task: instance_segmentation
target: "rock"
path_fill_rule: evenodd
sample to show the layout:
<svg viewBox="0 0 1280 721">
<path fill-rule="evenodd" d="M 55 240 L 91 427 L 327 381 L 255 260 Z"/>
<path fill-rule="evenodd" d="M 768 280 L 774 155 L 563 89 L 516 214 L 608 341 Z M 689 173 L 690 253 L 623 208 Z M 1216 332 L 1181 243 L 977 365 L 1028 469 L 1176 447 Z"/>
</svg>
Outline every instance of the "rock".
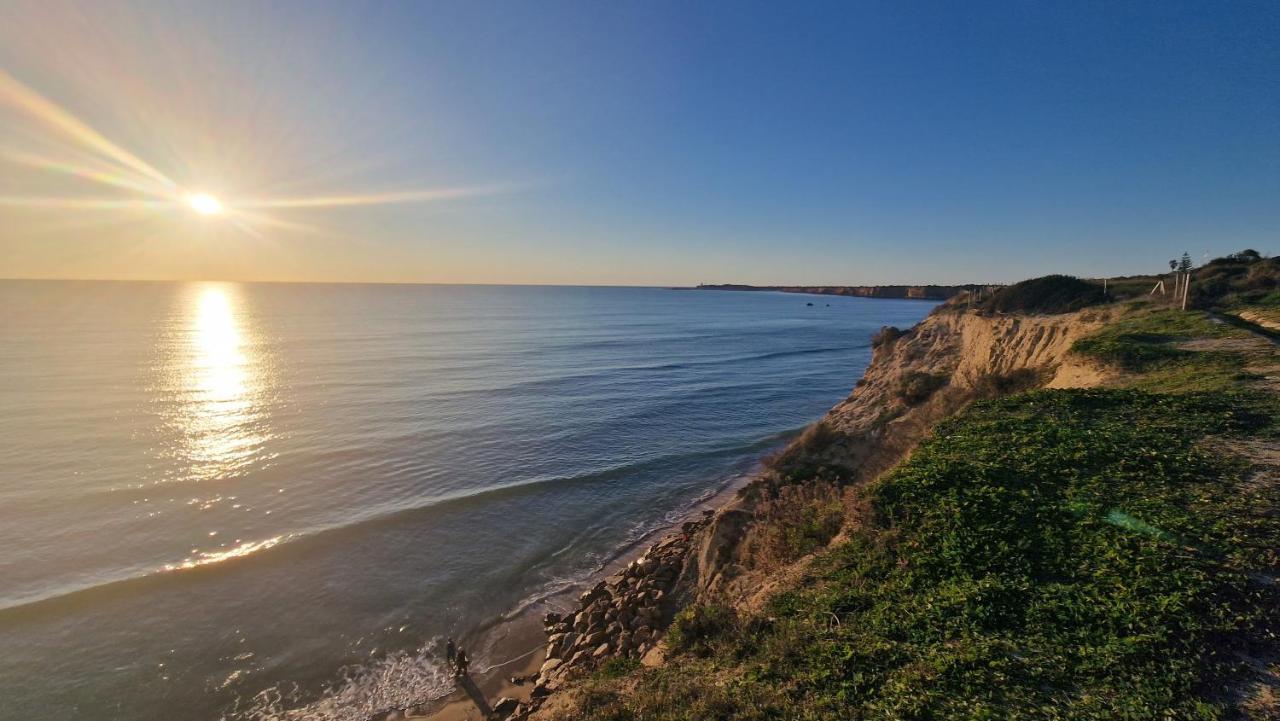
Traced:
<svg viewBox="0 0 1280 721">
<path fill-rule="evenodd" d="M 598 583 L 590 589 L 582 593 L 579 598 L 580 601 L 584 606 L 590 603 L 594 599 L 607 592 L 607 585 L 603 581 Z"/>
<path fill-rule="evenodd" d="M 623 629 L 622 625 L 616 622 L 609 625 L 605 630 L 605 635 L 612 637 L 617 635 L 621 633 Z"/>
<path fill-rule="evenodd" d="M 591 658 L 591 651 L 584 649 L 585 650 L 578 651 L 569 662 L 569 665 L 574 667 L 579 666 L 587 661 Z"/>
<path fill-rule="evenodd" d="M 600 659 L 608 655 L 610 651 L 610 647 L 609 643 L 601 643 L 592 653 L 592 657 L 596 659 Z"/>
<path fill-rule="evenodd" d="M 563 664 L 560 659 L 552 658 L 543 663 L 539 671 L 539 678 L 544 679 Z"/>
<path fill-rule="evenodd" d="M 589 648 L 595 646 L 604 641 L 606 635 L 603 629 L 584 636 L 582 640 L 576 645 Z"/>
<path fill-rule="evenodd" d="M 572 648 L 579 636 L 575 632 L 566 633 L 559 646 L 561 656 L 571 648 Z"/>
<path fill-rule="evenodd" d="M 549 612 L 544 615 L 544 626 L 552 626 L 560 622 L 563 618 L 560 613 Z"/>
<path fill-rule="evenodd" d="M 542 698 L 551 694 L 551 689 L 545 684 L 540 683 L 535 686 L 531 693 L 531 698 Z"/>
<path fill-rule="evenodd" d="M 493 704 L 492 709 L 494 714 L 499 718 L 504 718 L 514 713 L 519 705 L 519 703 L 516 699 L 508 697 L 503 697 Z"/>
<path fill-rule="evenodd" d="M 642 628 L 647 628 L 647 621 L 645 617 L 638 615 L 631 619 L 628 625 L 633 631 L 637 631 Z"/>
<path fill-rule="evenodd" d="M 666 655 L 661 645 L 653 645 L 641 655 L 641 664 L 647 667 L 654 667 L 662 665 L 664 663 Z"/>
</svg>

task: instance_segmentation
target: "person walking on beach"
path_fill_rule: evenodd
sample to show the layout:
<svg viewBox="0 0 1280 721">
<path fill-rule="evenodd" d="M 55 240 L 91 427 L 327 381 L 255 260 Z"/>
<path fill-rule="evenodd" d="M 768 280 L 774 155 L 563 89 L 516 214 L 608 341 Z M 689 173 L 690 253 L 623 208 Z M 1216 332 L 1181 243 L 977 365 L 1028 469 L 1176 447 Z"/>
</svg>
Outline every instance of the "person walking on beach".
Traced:
<svg viewBox="0 0 1280 721">
<path fill-rule="evenodd" d="M 458 649 L 456 656 L 456 676 L 460 678 L 466 676 L 467 674 L 469 662 L 464 649 Z"/>
<path fill-rule="evenodd" d="M 457 650 L 455 643 L 451 637 L 447 639 L 447 643 L 445 651 L 447 664 L 452 668 L 455 664 Z"/>
</svg>

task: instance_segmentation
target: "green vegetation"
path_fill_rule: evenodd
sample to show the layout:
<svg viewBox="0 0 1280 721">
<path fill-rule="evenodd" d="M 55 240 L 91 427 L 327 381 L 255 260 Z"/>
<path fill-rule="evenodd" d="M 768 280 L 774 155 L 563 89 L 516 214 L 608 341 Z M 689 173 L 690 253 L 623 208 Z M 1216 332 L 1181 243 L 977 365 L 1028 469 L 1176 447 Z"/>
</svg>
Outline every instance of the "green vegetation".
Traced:
<svg viewBox="0 0 1280 721">
<path fill-rule="evenodd" d="M 1020 282 L 997 291 L 989 298 L 981 302 L 979 306 L 983 310 L 1005 313 L 1052 314 L 1072 312 L 1108 301 L 1101 286 L 1071 276 L 1061 275 L 1049 275 Z"/>
<path fill-rule="evenodd" d="M 1230 717 L 1233 687 L 1246 674 L 1244 656 L 1276 652 L 1280 599 L 1270 579 L 1280 572 L 1280 518 L 1274 515 L 1280 488 L 1246 486 L 1244 468 L 1215 446 L 1216 439 L 1275 439 L 1280 408 L 1270 395 L 1243 392 L 1171 394 L 1116 389 L 1039 391 L 984 403 L 945 423 L 901 466 L 865 490 L 867 510 L 854 526 L 849 541 L 825 554 L 796 589 L 776 597 L 763 615 L 742 617 L 718 606 L 698 606 L 681 612 L 668 636 L 676 661 L 630 675 L 626 693 L 614 682 L 596 681 L 581 691 L 579 712 L 586 718 L 615 720 L 892 718 L 1211 719 Z"/>
<path fill-rule="evenodd" d="M 1248 358 L 1240 352 L 1190 349 L 1178 347 L 1178 343 L 1198 339 L 1215 339 L 1248 338 L 1248 332 L 1214 320 L 1203 311 L 1153 310 L 1138 303 L 1131 312 L 1094 335 L 1077 341 L 1073 346 L 1073 351 L 1142 375 L 1132 381 L 1134 387 L 1156 391 L 1179 392 L 1234 389 L 1251 377 L 1244 370 Z"/>
<path fill-rule="evenodd" d="M 839 531 L 844 521 L 844 510 L 841 500 L 841 486 L 828 480 L 811 477 L 805 482 L 757 484 L 756 518 L 761 521 L 744 541 L 748 557 L 759 566 L 778 567 L 826 546 Z"/>
<path fill-rule="evenodd" d="M 736 627 L 736 618 L 732 608 L 716 605 L 694 605 L 681 610 L 674 618 L 667 633 L 668 648 L 676 652 L 688 652 L 697 655 L 705 655 L 712 650 L 710 643 L 728 631 Z"/>
<path fill-rule="evenodd" d="M 1122 291 L 1143 297 L 1099 311 L 1117 319 L 1071 349 L 1124 372 L 1106 389 L 1025 391 L 1043 380 L 1030 370 L 978 379 L 975 396 L 991 398 L 934 427 L 933 432 L 900 466 L 856 492 L 813 461 L 839 434 L 817 423 L 773 470 L 776 482 L 752 485 L 762 521 L 747 550 L 775 562 L 818 550 L 803 579 L 791 582 L 757 614 L 713 604 L 684 608 L 668 630 L 669 663 L 613 678 L 596 678 L 577 691 L 577 717 L 602 721 L 893 719 L 1280 719 L 1280 699 L 1249 686 L 1280 653 L 1280 485 L 1250 468 L 1240 453 L 1275 448 L 1280 435 L 1280 399 L 1245 369 L 1275 365 L 1275 348 L 1204 310 L 1178 311 L 1145 296 L 1153 278 L 1132 278 Z M 1277 262 L 1246 251 L 1191 272 L 1201 308 L 1262 307 L 1276 303 Z M 988 301 L 987 311 L 1054 313 L 1099 303 L 1100 288 L 1073 278 L 1051 276 L 1005 288 Z M 919 374 L 903 378 L 898 394 L 909 404 L 920 403 L 948 381 L 945 377 Z M 840 527 L 845 513 L 841 543 L 826 547 Z M 894 342 L 897 331 L 885 331 L 878 343 Z"/>
<path fill-rule="evenodd" d="M 618 656 L 610 658 L 595 671 L 594 678 L 604 680 L 621 678 L 639 669 L 640 665 L 639 660 L 633 657 Z"/>
<path fill-rule="evenodd" d="M 1197 307 L 1210 308 L 1280 307 L 1280 258 L 1263 259 L 1256 251 L 1247 250 L 1236 254 L 1216 259 L 1194 271 L 1191 287 L 1191 304 Z"/>
</svg>

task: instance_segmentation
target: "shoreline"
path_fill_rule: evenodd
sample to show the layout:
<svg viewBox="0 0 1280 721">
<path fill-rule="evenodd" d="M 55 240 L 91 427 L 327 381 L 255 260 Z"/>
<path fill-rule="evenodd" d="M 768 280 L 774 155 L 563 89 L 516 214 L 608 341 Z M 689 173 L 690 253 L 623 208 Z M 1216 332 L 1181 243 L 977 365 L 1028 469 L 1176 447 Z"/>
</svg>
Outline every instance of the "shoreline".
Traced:
<svg viewBox="0 0 1280 721">
<path fill-rule="evenodd" d="M 754 480 L 760 472 L 759 460 L 750 471 L 736 475 L 669 518 L 668 522 L 654 528 L 635 541 L 621 548 L 602 566 L 582 579 L 554 593 L 526 604 L 509 617 L 501 619 L 484 631 L 476 646 L 484 648 L 487 655 L 507 659 L 471 673 L 469 688 L 459 687 L 443 696 L 406 709 L 391 710 L 372 717 L 371 721 L 418 718 L 434 721 L 466 721 L 485 718 L 485 712 L 476 701 L 477 694 L 489 708 L 504 697 L 527 703 L 534 689 L 532 678 L 545 661 L 547 637 L 542 617 L 548 612 L 562 614 L 577 606 L 579 594 L 624 569 L 631 560 L 647 552 L 664 538 L 690 520 L 718 510 L 733 500 L 739 490 Z M 512 683 L 512 677 L 528 679 L 522 683 Z"/>
</svg>

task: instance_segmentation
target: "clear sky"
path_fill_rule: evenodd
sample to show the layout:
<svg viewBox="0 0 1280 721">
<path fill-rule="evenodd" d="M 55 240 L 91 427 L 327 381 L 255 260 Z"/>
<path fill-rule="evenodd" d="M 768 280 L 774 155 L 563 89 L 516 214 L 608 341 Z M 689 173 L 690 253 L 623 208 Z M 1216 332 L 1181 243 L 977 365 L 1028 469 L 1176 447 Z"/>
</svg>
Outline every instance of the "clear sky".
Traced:
<svg viewBox="0 0 1280 721">
<path fill-rule="evenodd" d="M 842 284 L 1008 281 L 1051 272 L 1091 275 L 1159 271 L 1176 254 L 1215 255 L 1248 247 L 1274 254 L 1280 232 L 1280 2 L 1219 2 L 726 2 L 81 2 L 8 0 L 0 6 L 0 277 L 182 278 L 509 283 L 676 284 L 711 282 Z M 187 203 L 197 191 L 217 197 L 225 212 L 203 216 Z"/>
</svg>

